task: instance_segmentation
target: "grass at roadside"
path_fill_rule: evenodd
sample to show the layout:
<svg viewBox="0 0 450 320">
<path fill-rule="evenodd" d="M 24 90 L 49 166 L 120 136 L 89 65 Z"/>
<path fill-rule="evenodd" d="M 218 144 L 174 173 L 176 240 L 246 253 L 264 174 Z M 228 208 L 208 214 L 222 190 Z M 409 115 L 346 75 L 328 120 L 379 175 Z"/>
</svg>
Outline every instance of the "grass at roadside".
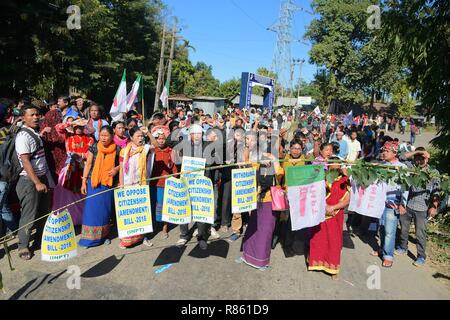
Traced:
<svg viewBox="0 0 450 320">
<path fill-rule="evenodd" d="M 441 214 L 433 221 L 429 223 L 428 228 L 427 254 L 429 255 L 429 260 L 432 266 L 436 269 L 438 273 L 444 276 L 447 280 L 450 279 L 450 211 L 448 211 L 444 214 Z M 449 285 L 450 285 L 450 282 L 447 281 Z"/>
</svg>

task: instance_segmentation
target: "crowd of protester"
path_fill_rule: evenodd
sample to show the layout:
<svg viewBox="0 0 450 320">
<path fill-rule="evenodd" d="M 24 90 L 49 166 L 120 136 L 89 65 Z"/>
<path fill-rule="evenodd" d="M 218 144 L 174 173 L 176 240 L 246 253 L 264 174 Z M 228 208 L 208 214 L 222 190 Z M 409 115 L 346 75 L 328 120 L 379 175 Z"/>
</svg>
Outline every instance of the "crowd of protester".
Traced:
<svg viewBox="0 0 450 320">
<path fill-rule="evenodd" d="M 239 261 L 264 271 L 269 266 L 271 250 L 280 242 L 285 251 L 291 251 L 295 234 L 291 231 L 289 213 L 272 212 L 270 186 L 285 185 L 285 172 L 287 167 L 341 160 L 351 164 L 360 159 L 396 166 L 411 166 L 428 167 L 429 154 L 424 148 L 415 146 L 415 135 L 419 133 L 419 127 L 411 120 L 381 115 L 370 117 L 365 114 L 356 116 L 345 114 L 337 115 L 303 111 L 297 108 L 283 108 L 272 113 L 267 110 L 255 108 L 243 109 L 231 106 L 218 113 L 205 114 L 203 110 L 186 105 L 179 105 L 154 112 L 148 122 L 134 109 L 123 115 L 123 120 L 112 121 L 100 105 L 82 98 L 62 96 L 38 107 L 23 99 L 16 102 L 2 103 L 0 107 L 1 144 L 13 139 L 21 170 L 16 182 L 2 176 L 0 180 L 0 205 L 3 235 L 16 236 L 14 230 L 26 226 L 17 232 L 19 258 L 30 260 L 39 247 L 45 218 L 35 225 L 36 231 L 32 247 L 30 222 L 41 216 L 87 196 L 98 195 L 68 207 L 75 225 L 81 225 L 80 246 L 91 247 L 110 243 L 115 221 L 113 192 L 104 192 L 119 186 L 149 183 L 153 216 L 157 230 L 151 234 L 134 236 L 120 239 L 120 248 L 124 249 L 141 244 L 152 247 L 156 234 L 167 240 L 173 226 L 161 220 L 166 175 L 180 173 L 182 156 L 207 158 L 205 175 L 213 181 L 216 207 L 214 224 L 196 223 L 196 231 L 191 236 L 188 225 L 180 225 L 180 238 L 175 243 L 182 247 L 193 237 L 197 237 L 200 248 L 206 250 L 209 240 L 225 236 L 230 243 L 242 238 L 243 252 Z M 426 225 L 429 218 L 436 216 L 439 203 L 439 181 L 430 181 L 426 188 L 416 187 L 403 191 L 399 185 L 390 185 L 385 210 L 380 221 L 348 212 L 350 182 L 344 165 L 336 164 L 325 164 L 326 170 L 336 170 L 338 178 L 327 187 L 326 221 L 306 231 L 306 245 L 309 270 L 322 270 L 336 277 L 339 271 L 343 237 L 344 215 L 348 213 L 347 226 L 351 232 L 370 233 L 368 226 L 376 222 L 380 234 L 380 244 L 374 244 L 372 254 L 382 258 L 384 267 L 392 267 L 395 254 L 406 254 L 410 221 L 415 219 L 418 255 L 414 263 L 420 267 L 426 260 Z M 237 164 L 241 167 L 250 162 L 257 169 L 258 203 L 256 211 L 247 214 L 233 213 L 231 205 L 231 167 L 207 169 L 223 164 Z M 409 120 L 411 140 L 404 144 L 388 135 L 395 130 L 404 133 Z M 400 242 L 397 247 L 395 241 L 398 221 L 401 225 Z M 220 146 L 208 154 L 211 145 Z"/>
</svg>

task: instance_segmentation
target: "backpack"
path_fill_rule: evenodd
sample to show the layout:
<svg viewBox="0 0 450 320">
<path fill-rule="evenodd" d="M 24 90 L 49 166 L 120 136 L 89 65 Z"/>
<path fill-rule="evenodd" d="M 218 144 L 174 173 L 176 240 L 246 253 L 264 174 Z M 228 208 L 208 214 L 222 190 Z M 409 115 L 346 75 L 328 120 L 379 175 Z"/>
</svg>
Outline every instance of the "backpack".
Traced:
<svg viewBox="0 0 450 320">
<path fill-rule="evenodd" d="M 41 141 L 30 129 L 26 128 L 19 128 L 17 129 L 13 129 L 7 137 L 3 144 L 0 147 L 0 180 L 5 181 L 11 184 L 15 182 L 19 179 L 19 176 L 23 169 L 20 163 L 15 147 L 15 143 L 17 134 L 21 131 L 25 131 L 29 133 L 33 138 L 38 146 L 41 146 Z M 38 147 L 36 151 L 32 153 L 33 157 L 35 154 L 40 148 Z"/>
</svg>

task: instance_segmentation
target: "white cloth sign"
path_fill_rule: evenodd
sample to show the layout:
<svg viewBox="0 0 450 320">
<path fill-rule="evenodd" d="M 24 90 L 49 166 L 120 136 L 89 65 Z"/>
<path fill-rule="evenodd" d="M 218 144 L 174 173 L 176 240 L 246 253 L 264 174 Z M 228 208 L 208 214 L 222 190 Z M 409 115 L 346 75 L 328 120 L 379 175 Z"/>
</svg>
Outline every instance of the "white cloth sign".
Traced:
<svg viewBox="0 0 450 320">
<path fill-rule="evenodd" d="M 348 209 L 349 211 L 353 211 L 365 216 L 377 218 L 381 218 L 385 208 L 387 186 L 385 183 L 381 183 L 373 184 L 364 189 L 364 188 L 358 185 L 355 181 L 351 181 L 351 190 L 350 201 Z"/>
</svg>

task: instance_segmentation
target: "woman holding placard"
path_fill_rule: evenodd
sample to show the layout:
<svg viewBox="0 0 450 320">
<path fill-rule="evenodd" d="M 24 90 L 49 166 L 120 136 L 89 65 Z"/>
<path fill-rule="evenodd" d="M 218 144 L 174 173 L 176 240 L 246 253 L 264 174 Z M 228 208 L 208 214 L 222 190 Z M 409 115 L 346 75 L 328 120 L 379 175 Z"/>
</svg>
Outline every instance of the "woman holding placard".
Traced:
<svg viewBox="0 0 450 320">
<path fill-rule="evenodd" d="M 274 183 L 275 174 L 283 172 L 276 156 L 268 152 L 262 152 L 262 158 L 258 164 L 256 164 L 257 170 L 257 181 L 258 197 L 257 210 L 251 213 L 243 241 L 243 253 L 238 262 L 243 262 L 262 271 L 266 270 L 269 266 L 271 253 L 272 237 L 276 221 L 276 216 L 272 210 L 272 203 L 271 188 Z M 244 153 L 245 161 L 251 161 L 251 152 L 247 149 Z M 259 141 L 259 147 L 266 151 L 266 146 L 263 141 Z"/>
<path fill-rule="evenodd" d="M 81 193 L 87 196 L 83 214 L 82 234 L 79 243 L 80 246 L 89 247 L 100 245 L 104 243 L 109 244 L 109 239 L 106 239 L 110 230 L 110 220 L 114 202 L 114 192 L 105 192 L 116 184 L 115 178 L 119 172 L 119 156 L 120 148 L 113 142 L 114 134 L 113 129 L 109 126 L 104 126 L 99 131 L 99 142 L 92 145 L 89 149 L 86 164 L 83 172 Z M 89 197 L 96 194 L 99 194 L 95 197 Z"/>
<path fill-rule="evenodd" d="M 130 141 L 126 147 L 121 150 L 120 155 L 120 168 L 119 183 L 121 186 L 142 185 L 146 185 L 147 171 L 147 163 L 149 159 L 152 160 L 152 157 L 148 158 L 151 153 L 151 146 L 147 144 L 144 144 L 144 134 L 142 130 L 137 127 L 134 127 L 129 130 Z M 126 237 L 121 239 L 119 246 L 121 249 L 125 249 L 134 245 L 140 242 L 144 239 L 144 234 Z M 144 241 L 145 245 L 151 246 L 151 243 Z"/>
<path fill-rule="evenodd" d="M 154 147 L 154 157 L 153 168 L 151 172 L 151 177 L 161 177 L 179 172 L 178 171 L 177 167 L 172 160 L 173 152 L 172 148 L 167 145 L 167 140 L 170 133 L 168 126 L 156 126 L 153 127 L 149 136 Z M 152 209 L 155 213 L 157 222 L 162 222 L 162 211 L 164 196 L 164 190 L 166 178 L 161 178 L 150 181 L 150 191 L 152 200 Z M 164 223 L 162 229 L 162 239 L 166 239 L 169 237 L 168 232 L 168 223 Z"/>
</svg>

